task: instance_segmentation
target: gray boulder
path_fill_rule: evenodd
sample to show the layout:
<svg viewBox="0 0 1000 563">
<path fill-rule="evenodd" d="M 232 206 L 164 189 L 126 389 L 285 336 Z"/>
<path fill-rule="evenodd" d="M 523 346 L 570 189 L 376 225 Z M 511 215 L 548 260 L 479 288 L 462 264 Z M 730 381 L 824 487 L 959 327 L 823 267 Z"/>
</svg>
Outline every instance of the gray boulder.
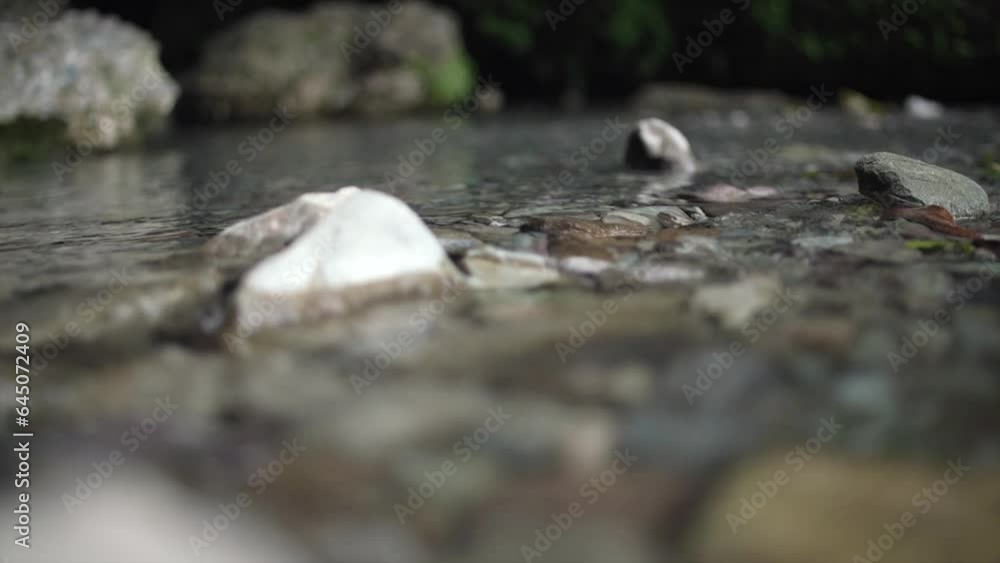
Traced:
<svg viewBox="0 0 1000 563">
<path fill-rule="evenodd" d="M 364 113 L 398 112 L 431 106 L 441 106 L 459 100 L 471 92 L 475 81 L 462 41 L 457 17 L 450 11 L 418 1 L 406 2 L 395 1 L 384 4 L 321 3 L 302 13 L 271 11 L 254 14 L 216 35 L 208 43 L 200 63 L 187 82 L 207 113 L 219 119 L 268 115 L 276 105 L 305 116 L 354 111 Z"/>
<path fill-rule="evenodd" d="M 94 149 L 112 149 L 124 143 L 141 139 L 170 113 L 179 95 L 178 87 L 159 62 L 159 47 L 149 34 L 114 17 L 105 17 L 94 12 L 66 11 L 49 17 L 31 17 L 28 21 L 45 23 L 25 28 L 25 20 L 0 22 L 0 35 L 5 39 L 0 49 L 0 140 L 3 144 L 39 141 L 71 144 L 83 155 Z"/>
<path fill-rule="evenodd" d="M 956 218 L 980 216 L 990 211 L 988 196 L 984 189 L 971 179 L 955 172 L 914 159 L 887 152 L 880 152 L 867 155 L 860 159 L 855 166 L 860 192 L 887 207 L 917 207 L 936 205 L 944 207 Z"/>
</svg>

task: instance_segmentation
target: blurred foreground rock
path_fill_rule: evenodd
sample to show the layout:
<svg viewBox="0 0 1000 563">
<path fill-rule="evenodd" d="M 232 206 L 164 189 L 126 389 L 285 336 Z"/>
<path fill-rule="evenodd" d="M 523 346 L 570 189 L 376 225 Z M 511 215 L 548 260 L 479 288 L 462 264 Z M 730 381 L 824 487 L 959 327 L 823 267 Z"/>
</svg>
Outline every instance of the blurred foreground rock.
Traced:
<svg viewBox="0 0 1000 563">
<path fill-rule="evenodd" d="M 881 462 L 845 459 L 832 452 L 820 451 L 814 455 L 791 452 L 760 458 L 737 469 L 705 506 L 699 526 L 690 538 L 697 561 L 765 561 L 777 563 L 853 561 L 880 561 L 884 563 L 983 562 L 995 561 L 1000 547 L 995 531 L 1000 529 L 1000 476 L 994 467 L 976 467 L 967 460 L 956 459 L 935 464 L 908 462 Z"/>
<path fill-rule="evenodd" d="M 419 1 L 403 3 L 395 0 L 386 4 L 355 4 L 321 3 L 302 13 L 268 11 L 255 13 L 209 40 L 200 64 L 189 81 L 203 111 L 218 119 L 269 114 L 275 106 L 286 107 L 295 114 L 314 115 L 353 111 L 368 113 L 390 113 L 445 105 L 459 100 L 471 92 L 474 85 L 472 66 L 463 47 L 458 19 L 452 12 Z"/>
<path fill-rule="evenodd" d="M 93 150 L 105 150 L 142 139 L 171 112 L 179 93 L 178 87 L 160 64 L 158 45 L 149 34 L 117 19 L 92 12 L 67 11 L 50 16 L 39 8 L 29 20 L 0 23 L 0 33 L 5 39 L 0 54 L 0 151 L 24 153 L 55 144 L 68 143 L 76 158 L 88 156 Z"/>
<path fill-rule="evenodd" d="M 110 459 L 108 450 L 93 448 L 78 455 L 66 455 L 71 446 L 59 452 L 49 450 L 33 452 L 59 462 L 33 473 L 31 487 L 31 525 L 30 550 L 7 544 L 0 551 L 0 560 L 45 563 L 58 560 L 65 563 L 108 562 L 163 562 L 248 563 L 280 560 L 301 563 L 312 561 L 310 555 L 290 541 L 269 522 L 266 514 L 254 513 L 252 503 L 240 510 L 231 498 L 226 500 L 231 506 L 225 515 L 215 503 L 180 485 L 160 472 L 135 460 L 127 460 L 124 450 L 113 450 L 120 455 Z M 9 510 L 1 520 L 9 531 L 14 527 L 14 515 Z M 2 497 L 8 506 L 16 506 L 16 498 L 9 494 Z M 124 460 L 116 466 L 108 459 Z M 99 465 L 106 478 L 95 472 Z"/>
</svg>

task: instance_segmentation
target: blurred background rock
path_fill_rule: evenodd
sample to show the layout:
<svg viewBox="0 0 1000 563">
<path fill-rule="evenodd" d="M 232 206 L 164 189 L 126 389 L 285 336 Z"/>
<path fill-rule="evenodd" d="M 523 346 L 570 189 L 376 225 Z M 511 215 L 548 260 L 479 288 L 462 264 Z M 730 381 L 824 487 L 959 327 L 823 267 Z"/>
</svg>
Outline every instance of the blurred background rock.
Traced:
<svg viewBox="0 0 1000 563">
<path fill-rule="evenodd" d="M 1000 52 L 996 23 L 1000 17 L 1000 4 L 975 1 L 909 3 L 920 7 L 886 41 L 877 23 L 881 18 L 891 23 L 895 6 L 905 9 L 902 0 L 854 0 L 842 2 L 812 2 L 784 0 L 753 0 L 746 13 L 732 0 L 692 2 L 681 0 L 575 0 L 511 0 L 487 2 L 476 0 L 446 0 L 434 4 L 455 10 L 469 54 L 478 67 L 505 78 L 504 87 L 515 101 L 532 100 L 559 101 L 569 90 L 594 99 L 615 99 L 630 95 L 649 80 L 679 80 L 729 87 L 772 87 L 803 94 L 820 82 L 856 89 L 874 97 L 900 98 L 915 92 L 946 101 L 979 101 L 997 98 L 999 91 L 993 76 Z M 279 8 L 302 12 L 315 3 L 309 0 L 242 0 L 220 18 L 208 0 L 76 0 L 73 6 L 114 13 L 149 30 L 162 43 L 165 66 L 175 73 L 196 65 L 210 36 L 266 9 Z M 736 18 L 695 63 L 679 74 L 671 54 L 686 47 L 687 38 L 704 30 L 703 20 L 715 19 L 724 8 L 734 10 Z M 572 13 L 553 31 L 545 12 Z M 384 8 L 386 2 L 376 3 L 371 8 Z"/>
</svg>

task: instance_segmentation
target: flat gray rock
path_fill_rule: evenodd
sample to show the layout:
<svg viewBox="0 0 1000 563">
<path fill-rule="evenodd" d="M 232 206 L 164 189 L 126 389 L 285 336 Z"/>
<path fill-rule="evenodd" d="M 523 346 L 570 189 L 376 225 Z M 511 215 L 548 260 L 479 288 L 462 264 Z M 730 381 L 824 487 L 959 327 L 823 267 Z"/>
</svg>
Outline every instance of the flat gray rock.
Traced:
<svg viewBox="0 0 1000 563">
<path fill-rule="evenodd" d="M 860 192 L 886 206 L 901 207 L 918 207 L 930 205 L 944 206 L 954 217 L 976 217 L 990 212 L 988 196 L 984 189 L 971 179 L 955 172 L 914 159 L 886 152 L 867 154 L 854 165 Z"/>
</svg>

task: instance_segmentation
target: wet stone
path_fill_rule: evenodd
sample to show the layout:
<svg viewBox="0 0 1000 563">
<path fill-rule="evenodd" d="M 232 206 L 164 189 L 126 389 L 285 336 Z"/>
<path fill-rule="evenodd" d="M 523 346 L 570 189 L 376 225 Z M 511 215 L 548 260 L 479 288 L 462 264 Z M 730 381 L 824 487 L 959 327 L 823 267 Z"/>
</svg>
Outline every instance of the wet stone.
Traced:
<svg viewBox="0 0 1000 563">
<path fill-rule="evenodd" d="M 971 179 L 953 171 L 910 158 L 890 153 L 883 152 L 867 155 L 857 162 L 855 167 L 860 192 L 887 207 L 917 207 L 933 205 L 944 207 L 956 218 L 980 216 L 990 211 L 989 198 L 981 186 Z"/>
<path fill-rule="evenodd" d="M 633 170 L 654 171 L 673 171 L 692 172 L 696 166 L 689 142 L 678 129 L 662 120 L 654 118 L 638 121 L 635 130 L 630 133 L 627 142 L 625 160 L 627 166 Z"/>
<path fill-rule="evenodd" d="M 546 217 L 529 221 L 522 229 L 540 231 L 553 236 L 568 236 L 586 239 L 620 238 L 639 237 L 647 234 L 648 228 L 640 224 L 634 223 L 607 223 L 583 219 Z"/>
<path fill-rule="evenodd" d="M 532 253 L 505 250 L 488 246 L 472 250 L 466 254 L 462 262 L 463 266 L 470 275 L 470 284 L 474 287 L 489 289 L 531 288 L 551 285 L 559 282 L 561 278 L 560 274 L 545 257 Z"/>
</svg>

